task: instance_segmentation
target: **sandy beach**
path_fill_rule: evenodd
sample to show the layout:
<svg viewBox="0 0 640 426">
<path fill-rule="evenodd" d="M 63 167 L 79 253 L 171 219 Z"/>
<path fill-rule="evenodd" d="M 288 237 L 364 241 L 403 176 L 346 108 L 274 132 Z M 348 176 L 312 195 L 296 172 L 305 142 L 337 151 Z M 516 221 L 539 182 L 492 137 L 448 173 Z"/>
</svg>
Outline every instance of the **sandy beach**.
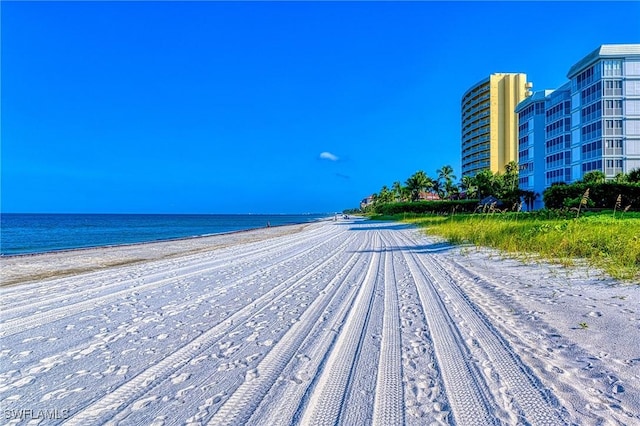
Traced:
<svg viewBox="0 0 640 426">
<path fill-rule="evenodd" d="M 640 286 L 616 282 L 592 270 L 539 263 L 525 264 L 490 250 L 451 246 L 406 225 L 357 219 L 311 223 L 184 240 L 3 258 L 0 327 L 0 402 L 3 424 L 302 425 L 330 424 L 353 425 L 440 425 L 538 424 L 625 425 L 640 424 Z"/>
</svg>

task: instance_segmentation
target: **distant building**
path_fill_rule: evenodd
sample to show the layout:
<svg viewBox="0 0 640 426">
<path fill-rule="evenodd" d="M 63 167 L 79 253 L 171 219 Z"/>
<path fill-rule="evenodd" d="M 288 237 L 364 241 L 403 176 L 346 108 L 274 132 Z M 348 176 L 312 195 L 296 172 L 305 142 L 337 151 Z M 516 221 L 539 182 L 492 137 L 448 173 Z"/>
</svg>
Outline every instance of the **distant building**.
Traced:
<svg viewBox="0 0 640 426">
<path fill-rule="evenodd" d="M 362 200 L 360 204 L 360 209 L 363 210 L 367 207 L 373 204 L 374 200 L 374 196 L 372 195 L 371 195 Z"/>
<path fill-rule="evenodd" d="M 420 192 L 418 198 L 421 201 L 438 201 L 442 199 L 440 197 L 437 193 L 433 192 Z"/>
<path fill-rule="evenodd" d="M 495 73 L 470 88 L 463 96 L 461 104 L 462 112 L 462 176 L 473 176 L 483 170 L 490 170 L 494 172 L 503 172 L 507 163 L 518 160 L 518 122 L 515 108 L 528 94 L 532 84 L 526 82 L 526 74 L 520 73 Z"/>
</svg>

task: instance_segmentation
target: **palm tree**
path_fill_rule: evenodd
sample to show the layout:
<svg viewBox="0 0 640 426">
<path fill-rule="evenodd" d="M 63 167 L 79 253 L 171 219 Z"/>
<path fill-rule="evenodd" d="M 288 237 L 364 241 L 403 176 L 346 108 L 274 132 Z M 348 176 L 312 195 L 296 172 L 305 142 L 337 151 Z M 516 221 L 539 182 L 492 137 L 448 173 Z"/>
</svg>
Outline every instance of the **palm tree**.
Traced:
<svg viewBox="0 0 640 426">
<path fill-rule="evenodd" d="M 392 191 L 395 196 L 396 201 L 405 201 L 404 198 L 406 191 L 403 190 L 405 189 L 399 181 L 395 181 L 392 186 Z"/>
<path fill-rule="evenodd" d="M 508 191 L 514 192 L 518 187 L 519 171 L 519 167 L 516 161 L 512 161 L 505 165 L 505 173 L 503 179 L 505 186 Z"/>
<path fill-rule="evenodd" d="M 432 180 L 431 190 L 432 188 L 435 193 L 437 193 L 441 200 L 445 198 L 445 188 L 441 180 L 439 179 L 434 179 L 436 180 Z"/>
<path fill-rule="evenodd" d="M 393 192 L 390 191 L 386 185 L 384 185 L 381 189 L 380 193 L 378 195 L 378 201 L 381 203 L 389 203 L 394 201 L 394 196 Z"/>
<path fill-rule="evenodd" d="M 445 183 L 445 190 L 449 199 L 456 198 L 458 198 L 458 195 L 459 191 L 457 185 L 452 182 L 454 181 L 448 181 L 446 182 Z"/>
<path fill-rule="evenodd" d="M 475 183 L 477 187 L 478 197 L 482 199 L 483 198 L 489 195 L 497 195 L 499 185 L 500 178 L 499 174 L 494 175 L 490 170 L 486 169 L 477 173 L 474 177 Z"/>
<path fill-rule="evenodd" d="M 477 195 L 477 187 L 475 178 L 467 175 L 462 177 L 460 186 L 462 190 L 466 192 L 466 198 L 475 198 Z"/>
<path fill-rule="evenodd" d="M 433 185 L 433 181 L 428 177 L 424 171 L 420 170 L 407 179 L 406 183 L 405 183 L 410 193 L 411 201 L 418 201 L 421 192 L 426 190 Z"/>
<path fill-rule="evenodd" d="M 627 175 L 627 181 L 632 183 L 636 183 L 640 182 L 640 168 L 638 168 L 631 170 Z"/>
<path fill-rule="evenodd" d="M 588 172 L 583 175 L 582 180 L 583 183 L 592 184 L 597 184 L 604 183 L 606 179 L 605 175 L 602 171 L 598 170 L 595 170 Z"/>
<path fill-rule="evenodd" d="M 447 196 L 450 196 L 453 180 L 457 179 L 453 173 L 453 169 L 450 165 L 446 165 L 439 169 L 435 172 L 438 173 L 438 179 L 444 181 L 444 188 Z"/>
</svg>

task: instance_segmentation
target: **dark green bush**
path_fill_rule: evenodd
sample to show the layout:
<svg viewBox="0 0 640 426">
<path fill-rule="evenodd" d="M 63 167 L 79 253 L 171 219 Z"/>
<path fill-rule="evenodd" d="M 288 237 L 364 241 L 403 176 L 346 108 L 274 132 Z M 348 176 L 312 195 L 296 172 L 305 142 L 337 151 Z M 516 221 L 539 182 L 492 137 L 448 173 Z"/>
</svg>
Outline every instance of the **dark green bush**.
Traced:
<svg viewBox="0 0 640 426">
<path fill-rule="evenodd" d="M 566 185 L 554 185 L 546 189 L 543 194 L 543 198 L 545 203 L 545 207 L 551 209 L 560 209 L 566 206 L 565 200 L 572 200 L 581 199 L 585 193 L 588 188 L 589 190 L 588 198 L 594 204 L 589 203 L 589 207 L 613 209 L 616 204 L 617 197 L 621 195 L 621 205 L 619 208 L 623 209 L 630 205 L 630 210 L 640 211 L 640 185 L 632 183 L 605 182 L 593 184 L 577 183 Z"/>
<path fill-rule="evenodd" d="M 407 213 L 424 214 L 428 213 L 433 214 L 446 214 L 454 212 L 458 213 L 467 212 L 472 212 L 478 207 L 479 200 L 443 200 L 441 201 L 398 202 L 394 203 L 379 204 L 375 208 L 375 212 L 379 214 L 388 215 L 393 215 Z"/>
</svg>

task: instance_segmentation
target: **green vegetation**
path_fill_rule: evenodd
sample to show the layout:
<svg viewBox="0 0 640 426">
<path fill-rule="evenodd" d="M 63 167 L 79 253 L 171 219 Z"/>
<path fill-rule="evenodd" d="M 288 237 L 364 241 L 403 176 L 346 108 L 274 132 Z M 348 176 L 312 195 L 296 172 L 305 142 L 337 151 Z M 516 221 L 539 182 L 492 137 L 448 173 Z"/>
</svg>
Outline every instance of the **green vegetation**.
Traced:
<svg viewBox="0 0 640 426">
<path fill-rule="evenodd" d="M 412 223 L 424 228 L 427 233 L 441 236 L 455 244 L 471 243 L 475 245 L 493 247 L 525 259 L 540 258 L 571 266 L 577 259 L 584 259 L 589 265 L 603 270 L 614 278 L 631 281 L 640 282 L 640 213 L 632 212 L 614 217 L 613 211 L 594 213 L 586 212 L 575 218 L 575 212 L 542 210 L 538 212 L 480 213 L 473 214 L 431 215 L 402 214 L 384 217 L 373 216 L 377 219 L 387 218 Z"/>
<path fill-rule="evenodd" d="M 436 171 L 437 177 L 431 177 L 421 170 L 417 171 L 406 180 L 404 186 L 398 180 L 392 184 L 391 189 L 385 184 L 379 192 L 372 195 L 373 199 L 372 203 L 361 208 L 364 213 L 388 214 L 379 209 L 386 204 L 403 203 L 420 203 L 426 200 L 440 199 L 440 201 L 451 200 L 472 200 L 481 199 L 488 196 L 494 196 L 506 205 L 513 206 L 519 203 L 521 198 L 531 204 L 539 194 L 535 194 L 529 191 L 523 191 L 518 188 L 518 165 L 514 161 L 506 165 L 504 173 L 494 173 L 488 170 L 483 171 L 472 177 L 463 175 L 459 183 L 455 183 L 454 169 L 450 165 L 446 165 Z M 411 205 L 406 212 L 415 212 L 415 207 Z M 443 209 L 439 207 L 435 210 L 441 211 Z"/>
<path fill-rule="evenodd" d="M 467 243 L 495 248 L 526 259 L 544 259 L 569 265 L 578 260 L 582 260 L 616 278 L 640 283 L 640 173 L 640 169 L 620 174 L 609 181 L 601 171 L 593 171 L 585 174 L 581 181 L 570 184 L 558 183 L 545 190 L 543 195 L 547 209 L 523 213 L 523 205 L 532 206 L 535 199 L 541 195 L 518 189 L 518 165 L 513 162 L 507 165 L 504 173 L 493 173 L 487 169 L 471 177 L 464 175 L 458 185 L 453 183 L 455 176 L 450 165 L 436 171 L 438 178 L 432 178 L 422 171 L 418 171 L 407 179 L 404 186 L 395 181 L 391 188 L 384 186 L 379 193 L 373 195 L 373 203 L 364 206 L 363 212 L 376 219 L 388 219 L 409 222 L 425 228 L 428 233 L 439 235 L 456 244 Z M 441 200 L 424 201 L 426 190 L 437 194 Z M 478 201 L 488 196 L 496 197 L 482 206 Z"/>
</svg>

